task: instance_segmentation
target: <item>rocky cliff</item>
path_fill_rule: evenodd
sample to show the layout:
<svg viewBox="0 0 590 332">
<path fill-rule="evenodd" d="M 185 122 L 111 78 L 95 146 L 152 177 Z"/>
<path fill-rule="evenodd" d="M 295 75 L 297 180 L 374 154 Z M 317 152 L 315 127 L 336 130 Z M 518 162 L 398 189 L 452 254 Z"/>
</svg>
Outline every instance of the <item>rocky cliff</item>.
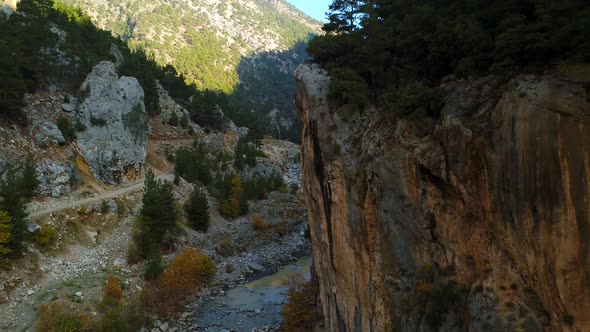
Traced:
<svg viewBox="0 0 590 332">
<path fill-rule="evenodd" d="M 295 72 L 299 87 L 297 102 L 304 126 L 302 153 L 303 187 L 309 214 L 315 272 L 328 331 L 590 331 L 590 196 L 590 84 L 554 75 L 522 75 L 505 82 L 490 78 L 446 82 L 442 87 L 446 92 L 445 106 L 439 120 L 387 121 L 376 109 L 360 113 L 329 98 L 329 77 L 316 65 L 304 65 Z"/>
<path fill-rule="evenodd" d="M 137 79 L 130 77 L 118 77 L 115 64 L 109 61 L 104 61 L 95 66 L 82 85 L 80 89 L 83 96 L 78 113 L 78 119 L 86 129 L 77 134 L 77 146 L 95 176 L 106 183 L 120 183 L 136 179 L 141 172 L 147 154 L 148 136 L 150 128 L 145 110 L 144 99 L 144 92 Z"/>
</svg>

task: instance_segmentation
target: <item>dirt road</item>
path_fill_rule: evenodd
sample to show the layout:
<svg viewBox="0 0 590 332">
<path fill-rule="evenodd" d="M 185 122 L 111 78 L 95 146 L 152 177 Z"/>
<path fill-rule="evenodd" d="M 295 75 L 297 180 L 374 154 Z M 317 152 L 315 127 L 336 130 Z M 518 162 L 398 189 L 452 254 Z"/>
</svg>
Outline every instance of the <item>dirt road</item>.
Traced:
<svg viewBox="0 0 590 332">
<path fill-rule="evenodd" d="M 143 189 L 144 185 L 144 181 L 141 181 L 128 186 L 100 194 L 96 196 L 74 201 L 66 202 L 48 208 L 29 213 L 29 219 L 35 219 L 46 215 L 64 210 L 91 204 L 97 203 L 131 193 Z M 164 174 L 162 175 L 158 175 L 157 178 L 163 180 L 171 181 L 175 178 L 173 174 Z"/>
</svg>

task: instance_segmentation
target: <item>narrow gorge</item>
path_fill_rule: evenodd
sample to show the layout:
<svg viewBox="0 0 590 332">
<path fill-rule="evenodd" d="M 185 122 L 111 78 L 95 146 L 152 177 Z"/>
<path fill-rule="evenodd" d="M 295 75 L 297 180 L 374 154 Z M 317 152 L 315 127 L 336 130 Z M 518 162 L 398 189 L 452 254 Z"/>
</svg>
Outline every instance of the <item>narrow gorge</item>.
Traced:
<svg viewBox="0 0 590 332">
<path fill-rule="evenodd" d="M 361 113 L 331 97 L 329 75 L 317 65 L 303 65 L 295 73 L 298 84 L 297 107 L 304 125 L 302 152 L 303 186 L 309 215 L 315 272 L 328 331 L 585 331 L 590 329 L 590 253 L 587 243 L 590 233 L 589 197 L 590 155 L 590 92 L 588 82 L 557 74 L 517 76 L 506 83 L 491 76 L 472 80 L 453 80 L 443 83 L 444 107 L 439 120 L 429 122 L 399 121 L 392 125 L 374 108 Z"/>
</svg>

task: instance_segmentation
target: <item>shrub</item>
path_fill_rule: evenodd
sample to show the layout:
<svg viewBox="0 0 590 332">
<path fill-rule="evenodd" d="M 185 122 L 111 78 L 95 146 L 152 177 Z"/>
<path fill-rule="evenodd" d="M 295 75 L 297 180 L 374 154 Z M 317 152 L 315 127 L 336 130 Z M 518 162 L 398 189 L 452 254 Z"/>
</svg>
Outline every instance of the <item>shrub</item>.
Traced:
<svg viewBox="0 0 590 332">
<path fill-rule="evenodd" d="M 48 246 L 49 244 L 53 242 L 56 237 L 56 231 L 50 227 L 44 226 L 36 232 L 33 236 L 34 241 L 39 245 L 42 246 Z"/>
<path fill-rule="evenodd" d="M 223 237 L 219 244 L 217 246 L 216 251 L 221 255 L 226 257 L 232 255 L 234 252 L 234 250 L 230 236 L 226 233 Z"/>
<path fill-rule="evenodd" d="M 149 281 L 152 280 L 157 280 L 161 276 L 164 271 L 161 261 L 161 255 L 157 255 L 151 259 L 148 264 L 144 272 L 144 279 Z"/>
<path fill-rule="evenodd" d="M 190 248 L 178 256 L 177 256 L 165 270 L 162 278 L 163 288 L 170 293 L 174 293 L 178 291 L 184 292 L 189 291 L 193 288 L 205 285 L 212 278 L 216 271 L 215 263 L 206 255 L 194 248 Z"/>
<path fill-rule="evenodd" d="M 62 115 L 58 118 L 57 122 L 57 126 L 60 131 L 63 135 L 64 139 L 69 143 L 76 139 L 76 133 L 74 128 L 72 125 L 71 121 L 67 116 L 63 115 Z"/>
<path fill-rule="evenodd" d="M 118 279 L 112 275 L 109 275 L 105 284 L 103 291 L 103 297 L 102 301 L 104 305 L 118 305 L 121 303 L 123 295 L 122 292 L 122 288 L 120 283 Z"/>
<path fill-rule="evenodd" d="M 139 331 L 146 326 L 149 319 L 142 307 L 140 309 L 139 302 L 135 299 L 131 299 L 125 303 L 121 301 L 117 303 L 103 303 L 102 314 L 96 322 L 94 330 L 98 332 Z"/>
<path fill-rule="evenodd" d="M 147 307 L 165 317 L 171 317 L 182 308 L 186 299 L 200 289 L 209 282 L 216 272 L 216 267 L 214 262 L 210 258 L 194 248 L 189 248 L 173 260 L 169 266 L 165 269 L 160 282 L 153 281 L 146 286 L 142 292 L 142 303 Z"/>
<path fill-rule="evenodd" d="M 176 112 L 172 112 L 172 113 L 168 120 L 168 124 L 171 126 L 176 127 L 178 124 L 179 120 L 177 115 Z"/>
<path fill-rule="evenodd" d="M 10 262 L 8 256 L 12 251 L 9 247 L 10 240 L 11 236 L 11 230 L 13 226 L 11 222 L 12 218 L 5 212 L 0 210 L 0 269 L 8 269 L 10 266 Z"/>
<path fill-rule="evenodd" d="M 288 234 L 288 228 L 285 222 L 283 222 L 275 226 L 275 231 L 279 237 L 282 237 Z"/>
<path fill-rule="evenodd" d="M 93 116 L 91 116 L 90 121 L 91 125 L 94 126 L 102 127 L 106 126 L 107 122 L 106 119 L 101 118 L 97 118 Z"/>
<path fill-rule="evenodd" d="M 106 201 L 102 201 L 101 206 L 101 210 L 100 208 L 101 213 L 105 214 L 109 212 L 110 208 L 108 202 Z"/>
<path fill-rule="evenodd" d="M 304 330 L 310 328 L 316 322 L 322 318 L 322 316 L 317 308 L 316 299 L 318 295 L 318 289 L 316 284 L 310 281 L 305 281 L 303 277 L 299 276 L 294 276 L 288 282 L 289 288 L 287 292 L 288 301 L 282 309 L 282 314 L 284 318 L 283 328 L 286 332 Z"/>
<path fill-rule="evenodd" d="M 271 227 L 273 225 L 268 223 L 267 223 L 262 215 L 252 215 L 251 219 L 251 223 L 254 229 L 257 230 L 265 230 Z"/>
<path fill-rule="evenodd" d="M 39 316 L 37 327 L 37 332 L 67 332 L 90 331 L 92 327 L 90 316 L 82 312 L 76 307 L 72 305 L 67 305 L 63 302 L 59 301 L 55 301 L 46 305 L 41 305 L 38 310 Z"/>
<path fill-rule="evenodd" d="M 127 207 L 125 201 L 121 199 L 117 199 L 116 201 L 117 207 L 117 214 L 119 218 L 120 218 L 124 217 L 127 211 Z"/>
<path fill-rule="evenodd" d="M 190 124 L 189 123 L 189 119 L 187 114 L 185 113 L 184 113 L 180 121 L 180 124 L 181 128 L 186 129 L 188 129 Z"/>
<path fill-rule="evenodd" d="M 76 118 L 73 125 L 75 131 L 77 132 L 81 132 L 87 129 L 86 125 L 84 123 L 83 124 L 79 118 Z"/>
<path fill-rule="evenodd" d="M 225 273 L 229 273 L 228 274 L 233 272 L 234 270 L 234 268 L 232 264 L 231 263 L 227 263 L 225 266 Z"/>
</svg>

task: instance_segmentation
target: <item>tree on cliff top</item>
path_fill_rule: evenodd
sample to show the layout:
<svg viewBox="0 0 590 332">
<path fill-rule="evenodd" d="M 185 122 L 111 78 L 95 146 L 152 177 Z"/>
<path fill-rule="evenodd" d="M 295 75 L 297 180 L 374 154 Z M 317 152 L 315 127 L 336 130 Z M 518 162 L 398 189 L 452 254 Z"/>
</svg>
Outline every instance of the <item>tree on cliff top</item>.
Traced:
<svg viewBox="0 0 590 332">
<path fill-rule="evenodd" d="M 334 94 L 343 96 L 344 102 L 364 101 L 359 96 L 367 86 L 367 95 L 373 103 L 384 107 L 396 105 L 395 96 L 407 96 L 413 105 L 423 99 L 413 93 L 436 95 L 422 90 L 435 88 L 447 75 L 465 76 L 497 74 L 508 77 L 522 71 L 539 72 L 560 63 L 590 63 L 590 9 L 586 0 L 549 1 L 534 0 L 522 1 L 508 0 L 491 2 L 483 0 L 427 0 L 421 1 L 399 0 L 334 0 L 330 7 L 329 22 L 323 27 L 328 34 L 315 38 L 310 42 L 308 50 L 315 60 L 327 69 L 333 77 Z M 354 71 L 355 75 L 337 76 L 341 71 Z M 392 112 L 403 107 L 391 107 Z"/>
</svg>

